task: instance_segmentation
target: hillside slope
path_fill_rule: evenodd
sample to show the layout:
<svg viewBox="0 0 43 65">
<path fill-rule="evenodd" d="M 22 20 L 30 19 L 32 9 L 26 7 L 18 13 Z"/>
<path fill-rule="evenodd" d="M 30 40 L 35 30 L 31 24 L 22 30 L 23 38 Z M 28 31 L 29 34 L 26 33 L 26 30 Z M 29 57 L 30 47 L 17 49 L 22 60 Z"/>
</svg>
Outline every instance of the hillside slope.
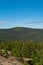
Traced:
<svg viewBox="0 0 43 65">
<path fill-rule="evenodd" d="M 14 27 L 16 28 L 6 29 L 0 29 L 0 40 L 6 40 L 11 39 L 24 40 L 32 40 L 30 39 L 35 40 L 43 40 L 43 29 L 34 29 L 30 28 L 18 27 Z"/>
</svg>

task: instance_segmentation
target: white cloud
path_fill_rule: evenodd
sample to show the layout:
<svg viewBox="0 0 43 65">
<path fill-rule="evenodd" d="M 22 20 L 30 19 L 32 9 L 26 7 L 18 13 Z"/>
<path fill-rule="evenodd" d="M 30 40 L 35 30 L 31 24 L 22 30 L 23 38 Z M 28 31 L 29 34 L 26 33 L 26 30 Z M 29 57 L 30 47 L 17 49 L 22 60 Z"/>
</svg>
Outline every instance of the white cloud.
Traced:
<svg viewBox="0 0 43 65">
<path fill-rule="evenodd" d="M 4 21 L 0 21 L 0 25 L 3 25 L 8 23 Z"/>
<path fill-rule="evenodd" d="M 25 22 L 28 24 L 32 24 L 43 23 L 43 21 L 34 21 L 30 22 Z"/>
</svg>

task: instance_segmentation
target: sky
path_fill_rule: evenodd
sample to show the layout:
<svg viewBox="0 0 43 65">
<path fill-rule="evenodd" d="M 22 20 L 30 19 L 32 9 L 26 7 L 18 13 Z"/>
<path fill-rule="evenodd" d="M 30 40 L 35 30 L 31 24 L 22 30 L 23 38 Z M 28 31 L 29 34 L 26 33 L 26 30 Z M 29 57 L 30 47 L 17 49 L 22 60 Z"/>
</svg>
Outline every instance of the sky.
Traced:
<svg viewBox="0 0 43 65">
<path fill-rule="evenodd" d="M 43 29 L 43 0 L 0 0 L 0 28 L 9 28 L 18 27 L 22 27 L 35 28 L 39 28 Z"/>
</svg>

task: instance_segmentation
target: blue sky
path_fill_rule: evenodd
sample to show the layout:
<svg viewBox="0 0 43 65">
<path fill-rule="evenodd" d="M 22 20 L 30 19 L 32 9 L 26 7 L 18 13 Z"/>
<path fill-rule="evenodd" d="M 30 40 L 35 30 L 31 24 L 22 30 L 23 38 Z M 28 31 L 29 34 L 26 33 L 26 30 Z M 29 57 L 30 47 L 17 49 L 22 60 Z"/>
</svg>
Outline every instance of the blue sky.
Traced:
<svg viewBox="0 0 43 65">
<path fill-rule="evenodd" d="M 6 28 L 19 27 L 23 27 L 36 28 L 43 28 L 43 0 L 0 0 L 0 28 Z"/>
</svg>

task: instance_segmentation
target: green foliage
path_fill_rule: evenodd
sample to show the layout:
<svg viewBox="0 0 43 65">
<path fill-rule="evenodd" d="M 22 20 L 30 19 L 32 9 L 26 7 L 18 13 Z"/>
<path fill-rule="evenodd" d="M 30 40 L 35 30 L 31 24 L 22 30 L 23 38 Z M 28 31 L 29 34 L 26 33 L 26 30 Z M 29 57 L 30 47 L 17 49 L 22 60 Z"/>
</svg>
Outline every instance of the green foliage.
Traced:
<svg viewBox="0 0 43 65">
<path fill-rule="evenodd" d="M 24 65 L 28 65 L 28 63 L 24 62 Z"/>
<path fill-rule="evenodd" d="M 30 40 L 24 41 L 10 40 L 12 41 L 9 40 L 7 41 L 0 41 L 0 50 L 3 49 L 4 49 L 4 53 L 8 54 L 8 50 L 9 51 L 11 52 L 11 56 L 19 57 L 24 58 L 31 58 L 32 59 L 32 63 L 35 65 L 43 65 L 43 42 L 35 41 Z M 1 50 L 0 53 L 1 55 Z M 26 64 L 25 62 L 24 64 Z"/>
</svg>

